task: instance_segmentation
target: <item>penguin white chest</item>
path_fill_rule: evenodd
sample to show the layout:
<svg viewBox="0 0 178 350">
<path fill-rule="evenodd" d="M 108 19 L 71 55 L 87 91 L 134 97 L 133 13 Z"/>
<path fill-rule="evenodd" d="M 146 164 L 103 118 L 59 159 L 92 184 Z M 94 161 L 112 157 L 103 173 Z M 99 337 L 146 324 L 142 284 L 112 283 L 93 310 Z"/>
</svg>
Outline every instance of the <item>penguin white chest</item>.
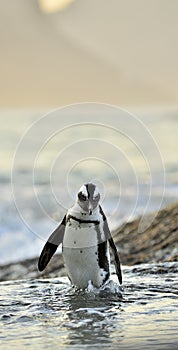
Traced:
<svg viewBox="0 0 178 350">
<path fill-rule="evenodd" d="M 84 224 L 81 224 L 72 220 L 72 222 L 67 223 L 65 231 L 65 233 L 63 241 L 63 247 L 74 249 L 72 248 L 87 248 L 95 246 L 98 244 L 97 236 L 97 232 L 95 228 L 95 225 L 92 223 L 88 225 Z"/>
<path fill-rule="evenodd" d="M 97 287 L 101 286 L 108 276 L 108 271 L 106 271 L 100 266 L 99 261 L 98 239 L 95 224 L 80 224 L 77 222 L 69 222 L 66 226 L 65 234 L 63 241 L 63 253 L 65 265 L 68 271 L 68 275 L 72 283 L 82 289 L 86 288 L 88 286 L 88 282 L 91 281 L 93 285 Z M 103 256 L 103 259 L 108 259 L 108 247 L 106 247 L 106 256 Z M 107 242 L 104 243 L 107 245 Z"/>
</svg>

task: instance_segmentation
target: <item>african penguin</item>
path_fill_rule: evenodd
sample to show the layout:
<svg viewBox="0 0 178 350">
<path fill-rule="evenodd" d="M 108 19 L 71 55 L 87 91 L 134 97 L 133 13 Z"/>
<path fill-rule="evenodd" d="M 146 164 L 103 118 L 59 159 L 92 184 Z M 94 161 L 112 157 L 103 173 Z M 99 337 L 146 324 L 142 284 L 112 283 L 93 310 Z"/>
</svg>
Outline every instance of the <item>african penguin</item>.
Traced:
<svg viewBox="0 0 178 350">
<path fill-rule="evenodd" d="M 109 229 L 106 217 L 100 205 L 99 206 L 100 195 L 95 185 L 91 183 L 82 186 L 79 191 L 77 197 L 76 202 L 73 207 L 68 210 L 62 221 L 55 231 L 51 235 L 45 245 L 41 253 L 38 264 L 38 267 L 40 271 L 44 270 L 60 243 L 62 243 L 62 248 L 65 265 L 68 272 L 68 276 L 72 284 L 80 289 L 86 289 L 90 281 L 93 286 L 98 288 L 108 281 L 110 276 L 110 263 L 109 244 L 113 253 L 116 272 L 120 284 L 122 284 L 122 276 L 119 257 L 118 253 Z"/>
</svg>

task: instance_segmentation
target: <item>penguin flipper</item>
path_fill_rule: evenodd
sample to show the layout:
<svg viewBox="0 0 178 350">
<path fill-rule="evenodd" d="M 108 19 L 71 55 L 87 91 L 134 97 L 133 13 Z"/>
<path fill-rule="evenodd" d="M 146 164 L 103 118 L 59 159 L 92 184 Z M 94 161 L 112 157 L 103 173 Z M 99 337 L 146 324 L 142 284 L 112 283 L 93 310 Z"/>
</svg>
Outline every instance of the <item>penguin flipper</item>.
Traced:
<svg viewBox="0 0 178 350">
<path fill-rule="evenodd" d="M 104 225 L 104 232 L 106 240 L 108 240 L 113 254 L 114 256 L 114 263 L 116 271 L 117 276 L 120 284 L 122 284 L 122 275 L 120 263 L 119 255 L 113 239 L 110 231 L 106 217 L 100 205 L 100 212 L 103 217 Z"/>
<path fill-rule="evenodd" d="M 116 273 L 120 284 L 122 284 L 122 275 L 119 256 L 117 249 L 113 240 L 112 236 L 110 236 L 109 241 L 110 246 L 113 254 L 114 256 L 114 264 L 116 269 Z"/>
<path fill-rule="evenodd" d="M 43 271 L 56 251 L 60 243 L 62 243 L 64 235 L 65 229 L 66 220 L 66 216 L 65 216 L 60 224 L 54 232 L 52 233 L 48 239 L 48 240 L 44 246 L 38 261 L 38 267 L 39 271 Z"/>
<path fill-rule="evenodd" d="M 47 241 L 41 253 L 40 257 L 38 261 L 38 267 L 39 271 L 43 271 L 49 262 L 51 258 L 54 254 L 57 249 L 58 246 L 51 243 Z"/>
</svg>

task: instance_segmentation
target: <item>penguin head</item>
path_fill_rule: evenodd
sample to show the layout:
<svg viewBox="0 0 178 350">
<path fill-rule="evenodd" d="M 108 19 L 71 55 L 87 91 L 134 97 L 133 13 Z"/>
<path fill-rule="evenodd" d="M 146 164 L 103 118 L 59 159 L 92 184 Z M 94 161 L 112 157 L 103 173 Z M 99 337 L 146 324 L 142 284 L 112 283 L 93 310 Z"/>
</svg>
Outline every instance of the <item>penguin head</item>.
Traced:
<svg viewBox="0 0 178 350">
<path fill-rule="evenodd" d="M 80 189 L 78 193 L 78 199 L 77 199 L 79 206 L 86 212 L 90 214 L 88 215 L 92 215 L 93 210 L 96 209 L 99 203 L 100 197 L 100 195 L 95 185 L 91 183 L 87 184 L 84 184 Z"/>
</svg>

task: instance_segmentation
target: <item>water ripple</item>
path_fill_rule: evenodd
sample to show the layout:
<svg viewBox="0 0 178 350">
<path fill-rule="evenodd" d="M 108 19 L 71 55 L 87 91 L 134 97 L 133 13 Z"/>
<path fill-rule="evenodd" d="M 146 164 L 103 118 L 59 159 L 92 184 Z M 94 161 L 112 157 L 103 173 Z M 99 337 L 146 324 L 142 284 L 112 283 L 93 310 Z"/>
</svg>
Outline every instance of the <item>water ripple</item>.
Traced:
<svg viewBox="0 0 178 350">
<path fill-rule="evenodd" d="M 40 349 L 64 347 L 68 349 L 88 349 L 102 347 L 112 349 L 138 349 L 142 348 L 151 349 L 178 349 L 178 274 L 178 263 L 167 263 L 155 265 L 142 265 L 131 267 L 125 267 L 123 271 L 124 279 L 123 291 L 117 286 L 115 275 L 113 281 L 105 289 L 99 290 L 81 291 L 71 287 L 68 282 L 67 278 L 63 278 L 17 281 L 10 281 L 1 283 L 0 302 L 0 339 L 5 348 L 18 346 L 22 348 L 34 349 Z"/>
</svg>

